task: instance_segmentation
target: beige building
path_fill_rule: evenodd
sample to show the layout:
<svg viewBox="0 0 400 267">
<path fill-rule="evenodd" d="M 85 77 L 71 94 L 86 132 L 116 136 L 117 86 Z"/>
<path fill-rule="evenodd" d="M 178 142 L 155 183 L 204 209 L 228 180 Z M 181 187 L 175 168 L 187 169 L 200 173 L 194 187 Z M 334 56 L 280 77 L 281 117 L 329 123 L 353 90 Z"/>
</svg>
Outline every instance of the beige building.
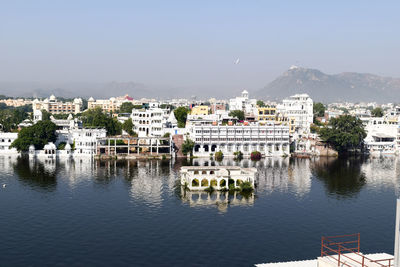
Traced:
<svg viewBox="0 0 400 267">
<path fill-rule="evenodd" d="M 191 115 L 208 115 L 209 113 L 209 107 L 205 105 L 201 105 L 197 106 L 194 106 L 191 111 Z"/>
<path fill-rule="evenodd" d="M 11 99 L 4 99 L 0 100 L 0 103 L 3 103 L 7 105 L 8 106 L 18 107 L 32 104 L 32 100 L 19 99 L 15 99 L 9 98 Z"/>
<path fill-rule="evenodd" d="M 50 113 L 55 114 L 76 114 L 81 112 L 82 110 L 83 103 L 81 98 L 75 98 L 73 102 L 59 102 L 54 95 L 51 95 L 50 98 L 47 98 L 42 101 L 35 99 L 32 103 L 32 105 L 33 111 L 38 110 L 45 110 Z"/>
</svg>

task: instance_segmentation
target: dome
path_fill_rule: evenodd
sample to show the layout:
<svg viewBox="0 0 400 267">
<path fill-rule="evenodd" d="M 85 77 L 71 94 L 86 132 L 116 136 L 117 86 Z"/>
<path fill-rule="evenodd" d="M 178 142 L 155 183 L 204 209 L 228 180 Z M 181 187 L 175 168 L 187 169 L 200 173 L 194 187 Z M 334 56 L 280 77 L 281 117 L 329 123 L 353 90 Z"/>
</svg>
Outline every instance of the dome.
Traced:
<svg viewBox="0 0 400 267">
<path fill-rule="evenodd" d="M 117 99 L 115 97 L 111 97 L 110 100 L 111 101 L 113 102 Z"/>
<path fill-rule="evenodd" d="M 75 104 L 81 104 L 82 103 L 82 99 L 80 98 L 75 98 L 74 101 Z"/>
<path fill-rule="evenodd" d="M 44 150 L 55 150 L 56 148 L 55 144 L 52 142 L 50 142 L 44 146 Z"/>
<path fill-rule="evenodd" d="M 55 101 L 56 99 L 56 98 L 53 93 L 50 97 L 50 101 Z"/>
<path fill-rule="evenodd" d="M 49 103 L 49 99 L 47 98 L 45 99 L 44 99 L 43 103 Z"/>
<path fill-rule="evenodd" d="M 93 97 L 90 97 L 88 100 L 88 102 L 94 102 L 95 101 Z"/>
<path fill-rule="evenodd" d="M 31 144 L 29 147 L 29 151 L 34 151 L 35 149 L 34 145 Z"/>
<path fill-rule="evenodd" d="M 71 150 L 71 145 L 68 143 L 66 144 L 64 149 L 67 150 Z"/>
<path fill-rule="evenodd" d="M 67 118 L 67 120 L 72 120 L 73 118 L 72 114 L 69 114 Z"/>
</svg>

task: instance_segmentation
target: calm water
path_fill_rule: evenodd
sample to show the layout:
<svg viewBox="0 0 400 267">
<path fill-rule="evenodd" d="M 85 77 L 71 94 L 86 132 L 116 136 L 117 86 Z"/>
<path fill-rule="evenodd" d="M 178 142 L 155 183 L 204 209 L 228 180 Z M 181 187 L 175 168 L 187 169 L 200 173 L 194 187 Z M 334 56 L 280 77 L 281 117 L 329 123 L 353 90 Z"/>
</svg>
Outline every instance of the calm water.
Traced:
<svg viewBox="0 0 400 267">
<path fill-rule="evenodd" d="M 209 165 L 216 164 L 238 164 L 230 161 L 219 163 L 198 159 L 191 163 L 164 161 L 103 161 L 74 161 L 42 162 L 16 158 L 0 158 L 0 184 L 7 184 L 0 189 L 0 266 L 13 266 L 75 265 L 84 266 L 217 266 L 226 265 L 249 266 L 256 263 L 302 259 L 312 259 L 319 255 L 321 236 L 361 232 L 361 250 L 366 253 L 385 252 L 392 254 L 394 237 L 395 201 L 400 189 L 399 182 L 400 161 L 394 157 L 373 159 L 268 159 L 255 163 L 244 160 L 239 165 L 246 166 L 256 166 L 259 170 L 258 188 L 253 196 L 230 195 L 228 204 L 216 200 L 218 195 L 187 193 L 183 195 L 177 184 L 179 167 L 183 164 Z"/>
</svg>

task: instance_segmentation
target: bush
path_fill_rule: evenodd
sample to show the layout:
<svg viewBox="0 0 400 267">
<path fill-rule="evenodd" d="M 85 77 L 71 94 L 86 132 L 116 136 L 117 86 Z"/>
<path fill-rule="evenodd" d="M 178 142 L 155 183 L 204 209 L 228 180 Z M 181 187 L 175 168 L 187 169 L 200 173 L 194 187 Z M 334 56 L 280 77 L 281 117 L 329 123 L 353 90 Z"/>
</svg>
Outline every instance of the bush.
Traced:
<svg viewBox="0 0 400 267">
<path fill-rule="evenodd" d="M 210 193 L 211 193 L 215 191 L 215 190 L 213 186 L 210 186 L 205 189 L 203 190 Z"/>
<path fill-rule="evenodd" d="M 237 160 L 242 160 L 243 158 L 243 153 L 240 151 L 236 151 L 238 152 L 234 152 L 234 159 Z"/>
<path fill-rule="evenodd" d="M 261 159 L 261 153 L 258 151 L 253 151 L 251 154 L 251 160 L 256 161 Z"/>
<path fill-rule="evenodd" d="M 57 150 L 64 150 L 66 145 L 66 142 L 62 142 L 57 146 Z"/>
<path fill-rule="evenodd" d="M 217 153 L 216 151 L 214 158 L 216 158 L 214 159 L 218 161 L 222 161 L 222 160 L 224 156 L 222 151 L 218 151 Z"/>
<path fill-rule="evenodd" d="M 240 191 L 243 192 L 250 192 L 254 190 L 252 184 L 250 182 L 246 181 L 244 183 L 243 181 L 240 185 Z"/>
</svg>

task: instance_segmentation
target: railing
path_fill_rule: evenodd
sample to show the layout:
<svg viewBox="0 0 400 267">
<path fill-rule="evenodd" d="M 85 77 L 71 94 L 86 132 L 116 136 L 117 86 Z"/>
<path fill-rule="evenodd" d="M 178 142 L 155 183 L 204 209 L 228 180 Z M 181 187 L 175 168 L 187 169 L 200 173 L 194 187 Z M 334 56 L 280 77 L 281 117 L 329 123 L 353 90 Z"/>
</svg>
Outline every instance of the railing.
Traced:
<svg viewBox="0 0 400 267">
<path fill-rule="evenodd" d="M 360 253 L 360 232 L 355 234 L 335 236 L 327 236 L 321 238 L 321 257 L 328 257 L 332 259 L 337 262 L 338 266 L 343 266 L 352 267 L 356 266 L 365 267 L 375 266 L 384 267 L 389 267 L 393 266 L 394 258 L 386 259 L 373 260 L 367 257 Z"/>
</svg>

